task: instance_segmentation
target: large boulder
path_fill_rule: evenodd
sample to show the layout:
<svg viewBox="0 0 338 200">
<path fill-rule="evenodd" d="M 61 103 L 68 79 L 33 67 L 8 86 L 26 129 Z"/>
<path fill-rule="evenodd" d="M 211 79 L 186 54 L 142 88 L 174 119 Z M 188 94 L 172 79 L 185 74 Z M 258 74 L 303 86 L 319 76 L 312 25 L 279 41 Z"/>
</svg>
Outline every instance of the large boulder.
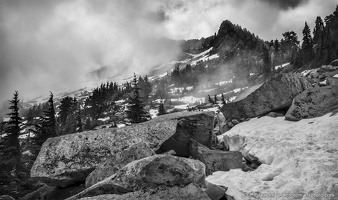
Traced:
<svg viewBox="0 0 338 200">
<path fill-rule="evenodd" d="M 274 110 L 285 109 L 291 106 L 293 98 L 298 94 L 305 90 L 305 89 L 312 88 L 312 86 L 306 78 L 302 77 L 298 74 L 278 74 L 278 75 L 270 79 L 258 88 L 254 88 L 249 95 L 248 95 L 243 99 L 229 103 L 223 106 L 221 110 L 226 118 L 236 118 L 234 119 L 250 118 L 266 114 Z"/>
<path fill-rule="evenodd" d="M 162 186 L 184 186 L 194 182 L 201 187 L 205 187 L 205 165 L 200 161 L 191 159 L 178 157 L 165 154 L 167 155 L 156 155 L 131 162 L 121 169 L 114 175 L 88 188 L 82 192 L 68 199 L 71 200 L 86 197 L 95 196 L 105 194 L 122 194 Z"/>
<path fill-rule="evenodd" d="M 330 85 L 338 85 L 338 78 L 334 77 L 327 77 L 326 80 L 327 84 Z"/>
<path fill-rule="evenodd" d="M 96 183 L 101 181 L 110 176 L 113 175 L 120 169 L 132 161 L 155 155 L 155 153 L 146 143 L 142 142 L 135 144 L 128 148 L 110 157 L 104 162 L 96 167 L 96 169 L 92 172 L 89 175 L 86 179 L 86 187 L 90 187 Z"/>
<path fill-rule="evenodd" d="M 305 118 L 311 118 L 321 116 L 338 108 L 338 85 L 333 85 L 331 86 L 319 87 L 306 90 L 300 94 L 295 97 L 291 106 L 285 116 L 285 119 L 293 121 L 298 121 Z"/>
<path fill-rule="evenodd" d="M 206 166 L 206 174 L 209 175 L 216 171 L 228 171 L 231 169 L 242 168 L 242 156 L 241 152 L 237 151 L 229 151 L 211 150 L 208 148 L 193 140 L 192 139 L 190 146 L 190 151 L 192 156 L 197 159 L 204 163 Z"/>
<path fill-rule="evenodd" d="M 201 189 L 209 196 L 209 198 L 212 200 L 220 200 L 225 198 L 227 188 L 225 187 L 219 186 L 215 184 L 211 183 L 207 181 L 205 181 L 206 187 Z"/>
<path fill-rule="evenodd" d="M 31 177 L 36 178 L 52 186 L 65 186 L 73 184 L 80 181 L 84 181 L 90 172 L 94 170 L 96 166 L 105 161 L 110 157 L 137 143 L 142 142 L 146 143 L 149 147 L 155 151 L 163 152 L 174 150 L 178 156 L 189 156 L 189 147 L 190 139 L 192 138 L 204 145 L 211 146 L 213 124 L 214 116 L 214 112 L 183 112 L 171 114 L 156 118 L 150 121 L 121 128 L 114 128 L 76 133 L 48 139 L 43 145 L 37 158 L 31 170 Z"/>
<path fill-rule="evenodd" d="M 124 194 L 120 195 L 114 194 L 101 195 L 97 196 L 81 198 L 81 200 L 170 200 L 168 199 L 175 200 L 210 200 L 206 193 L 204 193 L 200 187 L 196 184 L 192 183 L 184 187 L 177 186 L 171 187 L 164 187 L 166 186 L 159 187 L 145 191 L 138 191 Z"/>
<path fill-rule="evenodd" d="M 173 149 L 176 153 L 176 155 L 186 157 L 190 156 L 189 151 L 189 144 L 191 138 L 208 147 L 211 147 L 213 139 L 214 118 L 215 114 L 213 111 L 206 112 L 200 111 L 202 112 L 192 112 L 186 112 L 167 114 L 169 115 L 163 115 L 154 119 L 154 121 L 166 121 L 174 119 L 178 121 L 175 134 L 163 143 L 157 152 L 157 153 L 161 153 L 166 152 Z"/>
</svg>

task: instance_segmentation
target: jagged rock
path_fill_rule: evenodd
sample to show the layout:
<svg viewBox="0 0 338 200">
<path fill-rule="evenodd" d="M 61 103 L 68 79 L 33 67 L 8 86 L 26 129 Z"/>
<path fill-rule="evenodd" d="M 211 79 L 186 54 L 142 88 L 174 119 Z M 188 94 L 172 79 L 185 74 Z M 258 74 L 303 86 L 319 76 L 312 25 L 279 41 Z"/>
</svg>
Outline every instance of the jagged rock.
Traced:
<svg viewBox="0 0 338 200">
<path fill-rule="evenodd" d="M 338 85 L 338 78 L 332 77 L 327 77 L 326 80 L 328 85 Z"/>
<path fill-rule="evenodd" d="M 245 137 L 244 137 L 237 135 L 232 136 L 224 135 L 223 136 L 223 140 L 220 142 L 224 142 L 224 144 L 230 152 L 231 151 L 241 151 L 245 145 Z"/>
<path fill-rule="evenodd" d="M 213 111 L 205 112 L 190 112 L 174 113 L 166 115 L 163 115 L 154 119 L 154 121 L 160 120 L 161 121 L 166 121 L 174 119 L 178 121 L 175 134 L 163 143 L 159 149 L 156 153 L 161 153 L 166 152 L 170 150 L 174 150 L 177 156 L 181 156 L 186 157 L 190 156 L 189 151 L 189 144 L 191 138 L 208 147 L 211 147 L 213 139 L 213 131 L 214 117 L 215 113 Z"/>
<path fill-rule="evenodd" d="M 14 198 L 8 195 L 2 195 L 1 197 L 0 195 L 0 200 L 16 200 Z"/>
<path fill-rule="evenodd" d="M 210 200 L 210 199 L 207 194 L 203 192 L 201 188 L 196 184 L 192 183 L 184 187 L 177 186 L 171 187 L 164 187 L 166 186 L 159 187 L 145 191 L 139 191 L 128 193 L 122 195 L 112 194 L 81 198 L 81 200 L 170 200 L 168 199 L 175 200 Z"/>
<path fill-rule="evenodd" d="M 284 116 L 284 114 L 277 112 L 270 112 L 265 116 L 274 117 L 272 118 L 280 117 Z"/>
<path fill-rule="evenodd" d="M 297 74 L 279 74 L 272 78 L 263 84 L 257 89 L 241 100 L 229 103 L 223 106 L 221 110 L 226 118 L 233 118 L 237 119 L 246 118 L 250 118 L 265 114 L 269 112 L 274 110 L 288 108 L 292 103 L 292 99 L 298 94 L 307 89 L 312 87 L 309 81 Z"/>
<path fill-rule="evenodd" d="M 108 177 L 115 174 L 116 172 L 127 164 L 135 160 L 139 160 L 139 159 L 154 155 L 155 155 L 154 151 L 146 144 L 144 142 L 140 142 L 140 143 L 135 144 L 128 148 L 110 157 L 103 163 L 97 166 L 95 170 L 89 174 L 89 175 L 86 179 L 86 187 L 89 187 L 93 185 L 98 182 L 99 182 Z"/>
<path fill-rule="evenodd" d="M 229 151 L 211 150 L 208 148 L 193 140 L 192 139 L 190 146 L 190 151 L 192 156 L 197 159 L 203 162 L 206 166 L 206 173 L 207 175 L 211 174 L 216 171 L 228 171 L 231 169 L 242 168 L 242 155 L 240 152 L 236 151 Z"/>
<path fill-rule="evenodd" d="M 251 169 L 255 169 L 260 165 L 262 164 L 256 156 L 252 155 L 245 149 L 246 143 L 246 138 L 242 136 L 236 135 L 227 136 L 229 135 L 223 135 L 221 142 L 223 142 L 225 147 L 226 148 L 230 151 L 237 151 L 241 152 L 242 155 L 246 162 L 247 167 L 248 166 L 250 166 Z M 242 166 L 243 171 L 247 171 L 248 170 L 245 165 L 243 168 Z"/>
<path fill-rule="evenodd" d="M 96 166 L 105 161 L 108 157 L 113 155 L 136 143 L 145 142 L 152 150 L 160 152 L 166 152 L 170 150 L 174 150 L 178 156 L 189 156 L 189 147 L 190 139 L 192 138 L 204 145 L 211 147 L 214 112 L 183 112 L 181 113 L 175 113 L 162 116 L 150 121 L 121 128 L 114 128 L 83 132 L 61 136 L 60 137 L 50 138 L 43 144 L 39 154 L 31 170 L 31 177 L 36 178 L 52 186 L 63 186 L 70 185 L 79 181 L 84 181 L 90 172 L 94 170 Z"/>
<path fill-rule="evenodd" d="M 338 68 L 338 59 L 334 60 L 329 64 L 332 66 L 337 66 Z"/>
<path fill-rule="evenodd" d="M 63 200 L 67 198 L 77 194 L 85 189 L 85 185 L 83 184 L 79 184 L 81 185 L 75 185 L 64 187 L 54 187 L 46 185 L 33 192 L 28 194 L 21 198 L 19 199 L 22 200 Z"/>
<path fill-rule="evenodd" d="M 121 169 L 114 175 L 105 179 L 102 181 L 88 188 L 82 192 L 68 199 L 71 200 L 86 197 L 95 196 L 103 194 L 120 194 L 152 188 L 162 185 L 167 186 L 174 186 L 178 185 L 183 186 L 187 185 L 191 183 L 195 183 L 201 187 L 205 187 L 205 166 L 201 161 L 168 155 L 156 155 L 131 162 Z"/>
<path fill-rule="evenodd" d="M 306 90 L 300 94 L 295 97 L 291 106 L 285 116 L 285 119 L 293 121 L 298 121 L 305 118 L 319 117 L 337 108 L 338 108 L 338 85 L 331 85 L 333 86 L 328 86 L 317 88 L 313 88 Z"/>
<path fill-rule="evenodd" d="M 211 200 L 218 200 L 222 199 L 225 195 L 225 193 L 227 189 L 227 188 L 222 187 L 214 184 L 207 181 L 205 181 L 206 185 L 206 188 L 202 188 L 202 189 L 208 196 Z"/>
</svg>

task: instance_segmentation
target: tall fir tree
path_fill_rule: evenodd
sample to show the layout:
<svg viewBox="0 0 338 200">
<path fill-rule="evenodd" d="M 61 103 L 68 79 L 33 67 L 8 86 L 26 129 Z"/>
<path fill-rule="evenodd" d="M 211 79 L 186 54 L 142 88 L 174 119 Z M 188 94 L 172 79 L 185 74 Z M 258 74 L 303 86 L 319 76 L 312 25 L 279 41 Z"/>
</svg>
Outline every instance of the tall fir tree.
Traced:
<svg viewBox="0 0 338 200">
<path fill-rule="evenodd" d="M 32 139 L 32 145 L 35 156 L 37 156 L 38 152 L 39 152 L 42 145 L 48 138 L 57 136 L 57 131 L 54 105 L 53 94 L 54 93 L 50 92 L 50 97 L 47 103 L 48 105 L 48 109 L 44 111 L 44 116 L 40 116 L 40 121 L 36 126 L 35 136 Z"/>
<path fill-rule="evenodd" d="M 20 171 L 22 171 L 24 168 L 22 164 L 22 155 L 19 137 L 23 125 L 22 120 L 19 113 L 19 103 L 20 101 L 18 97 L 19 94 L 18 91 L 15 91 L 14 96 L 12 100 L 10 100 L 10 105 L 9 109 L 12 111 L 8 115 L 9 117 L 9 121 L 5 123 L 4 133 L 7 135 L 2 138 L 1 145 L 1 161 L 2 170 L 9 170 L 16 177 Z"/>
<path fill-rule="evenodd" d="M 79 102 L 77 108 L 77 113 L 76 120 L 77 126 L 76 131 L 78 132 L 82 132 L 83 130 L 82 126 L 83 127 L 81 116 L 81 107 Z"/>
<path fill-rule="evenodd" d="M 314 57 L 313 44 L 313 43 L 311 35 L 310 27 L 308 25 L 306 21 L 305 24 L 303 31 L 302 30 L 303 36 L 303 41 L 301 49 L 302 58 L 303 64 L 310 64 Z"/>
<path fill-rule="evenodd" d="M 132 91 L 129 98 L 130 107 L 129 105 L 127 112 L 126 110 L 127 118 L 130 119 L 131 124 L 132 123 L 138 123 L 143 122 L 147 120 L 147 115 L 150 115 L 145 111 L 143 103 L 141 100 L 139 90 L 140 90 L 137 80 L 135 72 L 132 84 Z"/>
<path fill-rule="evenodd" d="M 217 97 L 217 95 L 214 95 L 214 103 L 216 104 L 218 100 Z"/>
<path fill-rule="evenodd" d="M 324 46 L 325 28 L 324 23 L 321 17 L 319 15 L 316 19 L 315 23 L 315 27 L 313 31 L 313 43 L 314 47 L 315 59 L 317 65 L 321 65 L 323 63 L 324 55 L 324 50 L 325 46 Z"/>
<path fill-rule="evenodd" d="M 223 92 L 221 96 L 221 100 L 224 106 L 226 103 Z"/>
<path fill-rule="evenodd" d="M 208 102 L 212 104 L 216 103 L 212 100 L 212 99 L 208 93 Z"/>
</svg>

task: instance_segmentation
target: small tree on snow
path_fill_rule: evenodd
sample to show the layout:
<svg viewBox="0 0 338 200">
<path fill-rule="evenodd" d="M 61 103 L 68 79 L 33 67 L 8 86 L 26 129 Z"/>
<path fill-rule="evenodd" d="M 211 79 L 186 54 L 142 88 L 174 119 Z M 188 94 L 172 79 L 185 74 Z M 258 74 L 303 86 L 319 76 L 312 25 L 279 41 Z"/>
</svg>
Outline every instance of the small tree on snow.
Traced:
<svg viewBox="0 0 338 200">
<path fill-rule="evenodd" d="M 214 102 L 210 96 L 209 94 L 208 96 L 208 102 L 214 104 Z"/>
<path fill-rule="evenodd" d="M 159 106 L 158 112 L 158 116 L 166 114 L 166 111 L 164 107 L 164 103 L 162 101 Z"/>
<path fill-rule="evenodd" d="M 226 101 L 225 101 L 223 93 L 222 92 L 221 99 L 221 100 L 224 106 L 226 103 Z"/>
</svg>

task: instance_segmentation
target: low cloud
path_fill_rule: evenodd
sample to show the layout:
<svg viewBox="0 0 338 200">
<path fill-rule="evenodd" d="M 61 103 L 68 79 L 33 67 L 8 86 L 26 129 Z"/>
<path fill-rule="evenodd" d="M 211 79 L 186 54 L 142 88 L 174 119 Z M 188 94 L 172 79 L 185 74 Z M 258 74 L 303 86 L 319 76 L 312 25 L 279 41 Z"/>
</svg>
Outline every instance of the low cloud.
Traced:
<svg viewBox="0 0 338 200">
<path fill-rule="evenodd" d="M 46 1 L 36 0 L 1 0 L 0 5 L 0 102 L 10 98 L 15 90 L 19 90 L 20 96 L 26 99 L 46 94 L 50 91 L 66 90 L 80 87 L 83 82 L 121 76 L 121 74 L 146 73 L 153 67 L 176 57 L 180 52 L 177 44 L 160 38 L 185 39 L 207 37 L 218 31 L 219 26 L 223 20 L 227 19 L 246 28 L 264 39 L 268 40 L 282 37 L 281 33 L 286 31 L 293 30 L 300 34 L 306 20 L 312 25 L 316 16 L 324 16 L 333 12 L 336 4 L 335 0 L 295 0 L 282 1 L 254 0 L 170 0 L 166 1 L 148 0 L 133 0 L 129 1 L 121 0 L 50 0 Z"/>
</svg>

